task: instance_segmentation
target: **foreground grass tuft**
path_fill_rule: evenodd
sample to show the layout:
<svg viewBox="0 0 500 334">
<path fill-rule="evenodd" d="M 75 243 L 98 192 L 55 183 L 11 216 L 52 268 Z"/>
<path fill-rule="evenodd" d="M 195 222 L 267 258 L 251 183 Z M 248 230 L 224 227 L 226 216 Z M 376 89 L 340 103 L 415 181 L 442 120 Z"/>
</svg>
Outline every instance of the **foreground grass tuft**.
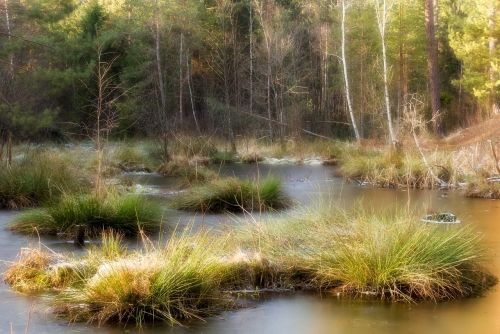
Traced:
<svg viewBox="0 0 500 334">
<path fill-rule="evenodd" d="M 57 154 L 48 152 L 35 152 L 29 154 L 14 162 L 11 167 L 3 166 L 0 169 L 0 208 L 18 209 L 26 207 L 36 206 L 56 198 L 65 192 L 73 192 L 88 185 L 85 175 L 80 174 L 66 161 L 60 158 Z"/>
<path fill-rule="evenodd" d="M 275 178 L 269 177 L 258 183 L 253 183 L 249 181 L 243 181 L 233 178 L 221 178 L 204 185 L 192 188 L 174 198 L 171 205 L 176 209 L 208 212 L 235 211 L 247 211 L 277 209 L 286 207 L 290 204 L 288 198 L 284 195 L 282 190 L 281 181 Z"/>
<path fill-rule="evenodd" d="M 23 251 L 18 261 L 9 268 L 5 279 L 15 290 L 29 292 L 48 292 L 56 306 L 54 311 L 75 321 L 89 321 L 101 324 L 110 322 L 127 323 L 133 321 L 140 325 L 147 321 L 165 321 L 171 324 L 179 324 L 190 318 L 203 318 L 232 307 L 236 297 L 243 291 L 256 291 L 260 289 L 293 290 L 304 288 L 323 292 L 331 290 L 351 295 L 367 295 L 394 301 L 414 302 L 420 300 L 440 301 L 479 295 L 497 281 L 481 267 L 485 255 L 480 245 L 480 236 L 470 228 L 444 227 L 421 223 L 417 218 L 404 212 L 373 213 L 358 209 L 350 213 L 325 204 L 312 210 L 303 210 L 292 216 L 286 216 L 277 220 L 244 226 L 239 230 L 221 235 L 206 231 L 174 233 L 164 247 L 148 241 L 144 248 L 130 251 L 121 246 L 120 237 L 112 233 L 105 234 L 102 248 L 92 249 L 82 257 L 59 256 L 36 249 Z"/>
<path fill-rule="evenodd" d="M 103 229 L 113 229 L 129 235 L 135 234 L 140 230 L 152 230 L 158 227 L 161 214 L 159 206 L 139 196 L 110 194 L 104 199 L 99 199 L 92 195 L 65 195 L 60 200 L 44 208 L 27 211 L 19 215 L 13 222 L 10 228 L 15 232 L 26 233 L 54 234 L 61 233 L 73 233 L 76 225 L 84 225 L 88 234 L 93 235 L 99 235 Z"/>
</svg>

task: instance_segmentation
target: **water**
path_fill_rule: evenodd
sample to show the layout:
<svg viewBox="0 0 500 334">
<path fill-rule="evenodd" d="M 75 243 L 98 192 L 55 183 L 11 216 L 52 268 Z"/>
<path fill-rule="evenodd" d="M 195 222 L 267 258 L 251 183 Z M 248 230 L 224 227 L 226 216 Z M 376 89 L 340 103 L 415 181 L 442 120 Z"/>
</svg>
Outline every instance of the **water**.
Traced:
<svg viewBox="0 0 500 334">
<path fill-rule="evenodd" d="M 332 333 L 440 333 L 485 333 L 500 334 L 500 292 L 497 286 L 481 297 L 439 304 L 427 303 L 412 305 L 340 298 L 327 294 L 322 295 L 301 293 L 266 297 L 258 301 L 249 301 L 248 307 L 233 311 L 229 311 L 204 321 L 193 322 L 187 327 L 161 326 L 143 329 L 143 333 L 169 333 L 173 334 L 196 333 L 200 334 L 249 333 L 273 334 L 280 333 L 309 333 L 313 334 Z M 359 202 L 382 210 L 388 207 L 407 206 L 423 214 L 431 209 L 453 212 L 465 224 L 473 224 L 484 236 L 484 243 L 489 252 L 488 270 L 500 278 L 500 201 L 468 199 L 457 192 L 431 191 L 410 191 L 359 187 L 336 177 L 335 168 L 323 166 L 260 165 L 258 169 L 256 165 L 229 165 L 218 168 L 221 174 L 253 179 L 262 178 L 270 174 L 280 177 L 283 181 L 285 190 L 294 200 L 305 205 L 313 203 L 321 196 L 326 196 L 346 207 L 352 206 Z M 10 333 L 11 324 L 15 333 L 23 333 L 29 322 L 29 333 L 106 333 L 139 332 L 135 328 L 97 327 L 84 324 L 69 324 L 61 319 L 56 319 L 46 311 L 47 306 L 42 299 L 25 297 L 12 292 L 3 282 L 0 286 L 0 333 Z M 194 216 L 174 211 L 169 213 L 172 221 L 183 225 L 193 223 L 197 226 L 226 227 L 235 223 L 233 217 L 222 215 Z M 0 232 L 0 259 L 13 260 L 20 248 L 38 242 L 38 238 L 30 238 L 13 234 L 1 227 Z M 145 186 L 152 186 L 164 193 L 171 191 L 174 184 L 173 180 L 153 175 L 135 175 L 130 177 Z M 70 251 L 72 246 L 62 240 L 43 238 L 42 242 L 57 251 Z M 15 216 L 16 212 L 2 211 L 0 215 L 0 227 L 4 226 Z M 157 195 L 156 200 L 166 202 L 165 198 Z"/>
</svg>

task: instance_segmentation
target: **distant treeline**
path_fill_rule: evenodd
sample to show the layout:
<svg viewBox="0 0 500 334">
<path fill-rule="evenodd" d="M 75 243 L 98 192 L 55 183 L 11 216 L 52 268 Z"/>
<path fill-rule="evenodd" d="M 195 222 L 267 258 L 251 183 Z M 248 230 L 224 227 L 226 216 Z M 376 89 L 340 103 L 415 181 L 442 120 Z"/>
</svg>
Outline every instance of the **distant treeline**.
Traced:
<svg viewBox="0 0 500 334">
<path fill-rule="evenodd" d="M 0 4 L 0 132 L 9 132 L 19 139 L 62 138 L 73 135 L 86 135 L 95 124 L 96 100 L 114 123 L 114 135 L 162 135 L 177 131 L 210 134 L 229 138 L 248 135 L 273 139 L 291 135 L 312 133 L 330 137 L 398 138 L 410 96 L 417 97 L 423 104 L 421 115 L 438 135 L 498 112 L 498 93 L 500 88 L 498 38 L 499 1 L 493 0 L 224 0 L 3 0 Z"/>
</svg>

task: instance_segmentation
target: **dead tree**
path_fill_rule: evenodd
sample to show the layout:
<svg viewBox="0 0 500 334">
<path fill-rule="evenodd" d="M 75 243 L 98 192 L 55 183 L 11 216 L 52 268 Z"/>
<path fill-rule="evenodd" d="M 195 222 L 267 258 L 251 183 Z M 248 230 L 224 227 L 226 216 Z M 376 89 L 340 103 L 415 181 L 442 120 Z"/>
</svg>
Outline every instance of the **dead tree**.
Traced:
<svg viewBox="0 0 500 334">
<path fill-rule="evenodd" d="M 118 119 L 115 105 L 117 100 L 120 96 L 117 92 L 117 86 L 113 84 L 113 78 L 110 72 L 113 64 L 116 60 L 116 57 L 107 62 L 102 59 L 103 55 L 102 48 L 99 44 L 97 48 L 96 86 L 97 90 L 94 102 L 93 114 L 95 119 L 92 133 L 92 137 L 96 152 L 96 162 L 97 162 L 94 187 L 96 197 L 101 198 L 105 195 L 105 190 L 103 180 L 103 173 L 105 169 L 105 155 L 104 153 L 110 132 L 118 125 Z"/>
</svg>

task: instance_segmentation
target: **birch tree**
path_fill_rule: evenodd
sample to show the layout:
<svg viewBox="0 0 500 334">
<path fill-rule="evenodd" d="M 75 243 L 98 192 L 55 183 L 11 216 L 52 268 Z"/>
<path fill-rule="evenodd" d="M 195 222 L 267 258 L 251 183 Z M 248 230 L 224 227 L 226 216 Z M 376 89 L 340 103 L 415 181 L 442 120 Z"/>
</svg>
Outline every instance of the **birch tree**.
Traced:
<svg viewBox="0 0 500 334">
<path fill-rule="evenodd" d="M 432 122 L 435 134 L 441 135 L 442 131 L 438 115 L 440 110 L 440 90 L 439 85 L 438 62 L 435 16 L 434 9 L 434 0 L 425 0 L 424 8 L 427 43 L 427 57 L 428 79 L 428 83 L 431 106 L 432 114 Z"/>
<path fill-rule="evenodd" d="M 9 8 L 8 0 L 4 0 L 4 7 L 6 23 L 6 27 L 8 36 L 7 36 L 9 41 L 11 41 L 12 36 L 10 19 Z M 14 77 L 14 58 L 12 54 L 10 54 L 9 57 L 9 72 L 11 79 Z"/>
<path fill-rule="evenodd" d="M 341 53 L 342 53 L 341 57 L 343 72 L 346 99 L 347 101 L 348 110 L 350 117 L 351 123 L 355 137 L 358 142 L 360 141 L 360 135 L 357 126 L 352 105 L 349 85 L 347 64 L 346 55 L 346 34 L 345 30 L 346 13 L 346 9 L 349 5 L 346 5 L 346 0 L 341 0 L 341 9 L 342 13 L 341 24 Z"/>
<path fill-rule="evenodd" d="M 273 121 L 271 109 L 271 79 L 272 73 L 271 52 L 271 21 L 270 23 L 271 18 L 270 15 L 271 5 L 267 2 L 270 0 L 257 0 L 256 3 L 256 10 L 258 14 L 261 27 L 264 37 L 264 44 L 266 52 L 266 107 L 268 122 L 268 126 L 269 136 L 272 141 L 273 139 Z"/>
<path fill-rule="evenodd" d="M 386 30 L 391 8 L 393 4 L 391 0 L 375 0 L 375 8 L 381 43 L 382 52 L 383 72 L 384 98 L 386 113 L 388 127 L 389 133 L 389 138 L 392 145 L 396 144 L 397 140 L 394 130 L 393 125 L 389 93 L 389 85 L 388 72 L 386 40 Z"/>
<path fill-rule="evenodd" d="M 155 57 L 158 91 L 160 99 L 158 109 L 158 118 L 160 129 L 161 139 L 161 149 L 164 162 L 168 162 L 170 159 L 168 147 L 168 138 L 169 120 L 167 114 L 167 104 L 163 72 L 162 67 L 162 63 L 160 43 L 160 7 L 159 0 L 155 0 L 154 29 Z"/>
</svg>

